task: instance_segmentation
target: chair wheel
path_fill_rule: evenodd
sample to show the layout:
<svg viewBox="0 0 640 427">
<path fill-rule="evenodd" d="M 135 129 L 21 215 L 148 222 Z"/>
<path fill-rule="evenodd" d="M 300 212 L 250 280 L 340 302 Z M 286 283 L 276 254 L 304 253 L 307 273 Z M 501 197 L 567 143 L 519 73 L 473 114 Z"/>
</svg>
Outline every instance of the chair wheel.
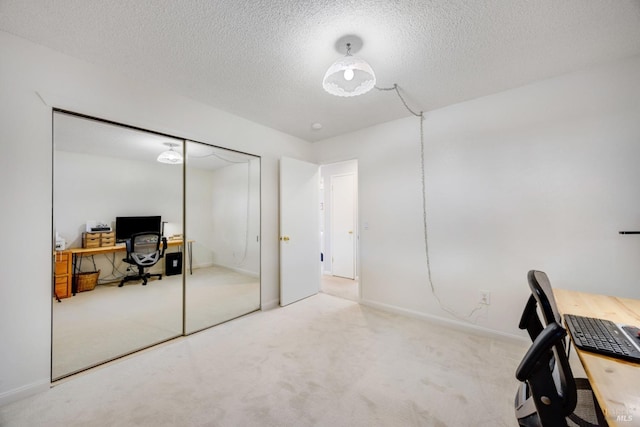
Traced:
<svg viewBox="0 0 640 427">
<path fill-rule="evenodd" d="M 124 283 L 121 283 L 117 286 L 119 287 L 123 287 Z"/>
</svg>

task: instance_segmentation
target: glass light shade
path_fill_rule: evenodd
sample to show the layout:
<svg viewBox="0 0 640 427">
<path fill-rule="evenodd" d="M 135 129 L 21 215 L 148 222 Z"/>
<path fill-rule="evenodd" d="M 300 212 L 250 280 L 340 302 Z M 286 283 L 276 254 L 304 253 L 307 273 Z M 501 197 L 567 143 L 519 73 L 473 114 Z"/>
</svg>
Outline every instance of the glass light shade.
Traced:
<svg viewBox="0 0 640 427">
<path fill-rule="evenodd" d="M 171 164 L 183 164 L 183 158 L 181 154 L 175 151 L 172 148 L 163 152 L 158 156 L 157 161 L 162 163 Z"/>
<path fill-rule="evenodd" d="M 329 93 L 337 96 L 348 97 L 360 95 L 366 93 L 374 87 L 376 83 L 376 78 L 373 70 L 369 64 L 360 58 L 348 55 L 333 63 L 326 72 L 323 81 L 323 88 Z M 345 77 L 345 70 L 353 70 L 353 78 L 348 81 Z"/>
</svg>

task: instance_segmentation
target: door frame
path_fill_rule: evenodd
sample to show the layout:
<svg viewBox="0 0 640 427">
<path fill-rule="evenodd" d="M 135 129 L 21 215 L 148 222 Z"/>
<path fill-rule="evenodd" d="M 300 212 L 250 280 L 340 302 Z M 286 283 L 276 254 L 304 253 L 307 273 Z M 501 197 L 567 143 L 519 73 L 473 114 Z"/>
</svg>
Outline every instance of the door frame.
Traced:
<svg viewBox="0 0 640 427">
<path fill-rule="evenodd" d="M 331 206 L 330 201 L 331 196 L 330 191 L 330 177 L 333 175 L 341 175 L 353 173 L 354 177 L 355 230 L 355 255 L 354 259 L 355 265 L 355 281 L 358 286 L 358 299 L 362 300 L 362 287 L 360 267 L 360 227 L 359 190 L 359 162 L 358 158 L 350 158 L 352 159 L 339 160 L 320 164 L 321 188 L 321 194 L 322 212 L 324 216 L 321 226 L 321 231 L 324 231 L 322 238 L 323 252 L 323 256 L 326 261 L 331 254 L 331 247 L 328 254 L 324 245 L 327 240 L 327 229 L 330 230 L 331 222 L 330 218 L 328 218 Z M 324 264 L 320 275 L 331 274 L 331 271 L 324 271 Z M 331 245 L 331 233 L 329 230 L 329 245 Z M 337 169 L 332 173 L 331 168 Z"/>
</svg>

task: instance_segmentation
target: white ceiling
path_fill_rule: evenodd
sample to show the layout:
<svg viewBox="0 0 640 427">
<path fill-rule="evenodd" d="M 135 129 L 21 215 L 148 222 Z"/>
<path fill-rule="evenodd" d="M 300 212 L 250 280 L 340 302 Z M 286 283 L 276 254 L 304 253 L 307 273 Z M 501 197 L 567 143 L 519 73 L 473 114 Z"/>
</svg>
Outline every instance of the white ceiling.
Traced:
<svg viewBox="0 0 640 427">
<path fill-rule="evenodd" d="M 640 0 L 247 0 L 111 0 L 0 0 L 0 29 L 87 61 L 139 79 L 152 80 L 202 102 L 312 142 L 409 115 L 393 92 L 372 91 L 356 98 L 341 98 L 326 94 L 320 85 L 325 71 L 340 55 L 334 48 L 335 41 L 346 34 L 355 34 L 364 41 L 359 55 L 368 61 L 376 72 L 379 86 L 386 87 L 398 83 L 412 109 L 427 111 L 620 58 L 640 54 Z M 315 121 L 324 125 L 320 132 L 310 129 Z"/>
</svg>

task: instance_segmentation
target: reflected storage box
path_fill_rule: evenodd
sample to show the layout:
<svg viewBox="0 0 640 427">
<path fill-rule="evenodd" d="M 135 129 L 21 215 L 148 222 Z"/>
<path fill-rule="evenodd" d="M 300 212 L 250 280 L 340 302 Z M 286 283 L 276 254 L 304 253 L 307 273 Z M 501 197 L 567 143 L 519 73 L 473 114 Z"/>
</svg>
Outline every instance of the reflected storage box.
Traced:
<svg viewBox="0 0 640 427">
<path fill-rule="evenodd" d="M 101 243 L 101 233 L 99 232 L 84 232 L 82 240 L 83 244 L 83 248 L 95 248 L 100 247 Z"/>
<path fill-rule="evenodd" d="M 115 241 L 115 232 L 101 232 L 100 241 L 100 245 L 101 247 L 114 246 L 116 242 Z"/>
<path fill-rule="evenodd" d="M 115 241 L 115 232 L 84 232 L 83 235 L 83 248 L 92 248 L 114 246 L 116 242 Z"/>
</svg>

